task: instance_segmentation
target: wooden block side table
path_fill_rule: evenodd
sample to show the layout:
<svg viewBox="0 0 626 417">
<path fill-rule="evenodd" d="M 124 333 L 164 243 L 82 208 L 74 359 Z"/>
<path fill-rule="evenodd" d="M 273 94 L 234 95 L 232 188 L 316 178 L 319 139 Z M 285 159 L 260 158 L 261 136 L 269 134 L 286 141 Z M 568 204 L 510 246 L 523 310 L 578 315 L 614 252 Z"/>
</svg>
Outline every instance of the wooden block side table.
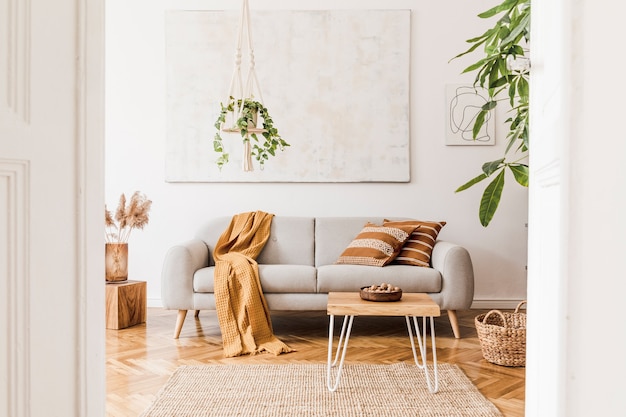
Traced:
<svg viewBox="0 0 626 417">
<path fill-rule="evenodd" d="M 106 329 L 122 329 L 146 322 L 147 308 L 147 302 L 146 281 L 128 281 L 110 282 L 106 284 Z"/>
</svg>

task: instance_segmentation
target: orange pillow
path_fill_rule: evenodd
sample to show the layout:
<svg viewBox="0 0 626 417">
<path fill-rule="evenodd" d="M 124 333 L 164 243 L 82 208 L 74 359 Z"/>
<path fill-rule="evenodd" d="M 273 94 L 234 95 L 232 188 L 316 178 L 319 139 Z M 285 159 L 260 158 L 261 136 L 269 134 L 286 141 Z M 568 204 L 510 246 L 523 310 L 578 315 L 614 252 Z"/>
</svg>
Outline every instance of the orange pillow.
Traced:
<svg viewBox="0 0 626 417">
<path fill-rule="evenodd" d="M 417 227 L 405 242 L 400 252 L 394 260 L 393 264 L 401 264 L 425 267 L 431 267 L 430 262 L 432 251 L 438 235 L 440 231 L 446 223 L 445 221 L 439 222 L 411 220 L 399 221 L 391 221 L 385 220 L 383 225 L 390 227 L 400 227 L 408 225 Z"/>
<path fill-rule="evenodd" d="M 384 266 L 391 262 L 399 253 L 404 243 L 410 236 L 417 226 L 411 224 L 394 227 L 376 225 L 371 223 L 367 223 L 355 238 L 339 257 L 335 264 L 347 264 L 377 266 Z"/>
</svg>

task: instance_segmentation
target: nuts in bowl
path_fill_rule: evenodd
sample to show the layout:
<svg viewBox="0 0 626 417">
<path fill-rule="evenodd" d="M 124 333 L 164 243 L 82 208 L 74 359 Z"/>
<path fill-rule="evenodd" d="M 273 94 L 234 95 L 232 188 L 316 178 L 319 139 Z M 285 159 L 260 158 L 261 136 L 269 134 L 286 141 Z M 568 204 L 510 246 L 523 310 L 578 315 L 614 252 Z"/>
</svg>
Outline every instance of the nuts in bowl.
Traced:
<svg viewBox="0 0 626 417">
<path fill-rule="evenodd" d="M 388 283 L 382 283 L 379 285 L 373 285 L 361 288 L 360 293 L 360 297 L 365 300 L 372 301 L 397 301 L 401 299 L 402 295 L 402 290 L 398 287 Z"/>
</svg>

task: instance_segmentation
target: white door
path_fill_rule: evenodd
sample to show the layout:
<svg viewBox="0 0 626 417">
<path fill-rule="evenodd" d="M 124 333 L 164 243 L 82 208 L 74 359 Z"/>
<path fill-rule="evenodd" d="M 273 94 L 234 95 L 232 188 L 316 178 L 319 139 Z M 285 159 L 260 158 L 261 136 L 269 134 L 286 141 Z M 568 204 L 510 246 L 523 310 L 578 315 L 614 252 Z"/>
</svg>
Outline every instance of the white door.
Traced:
<svg viewBox="0 0 626 417">
<path fill-rule="evenodd" d="M 532 2 L 531 158 L 529 224 L 529 263 L 526 388 L 526 416 L 559 416 L 574 417 L 616 415 L 626 408 L 623 378 L 626 366 L 623 356 L 626 351 L 626 330 L 621 319 L 626 289 L 623 261 L 626 250 L 626 192 L 624 170 L 626 163 L 626 136 L 621 125 L 624 118 L 626 86 L 618 77 L 626 62 L 621 52 L 622 41 L 614 29 L 621 26 L 626 7 L 624 2 L 613 2 L 608 9 L 606 2 L 555 0 Z"/>
<path fill-rule="evenodd" d="M 532 2 L 531 70 L 531 130 L 529 216 L 529 247 L 526 390 L 526 416 L 562 416 L 564 408 L 564 377 L 565 323 L 567 307 L 565 303 L 567 287 L 566 270 L 563 260 L 567 247 L 567 159 L 564 155 L 568 144 L 571 112 L 568 100 L 569 71 L 566 71 L 570 52 L 568 38 L 570 34 L 565 10 L 569 8 L 562 0 L 546 2 Z"/>
<path fill-rule="evenodd" d="M 0 341 L 0 417 L 53 416 L 104 416 L 104 290 L 102 228 L 103 192 L 103 0 L 0 0 Z"/>
</svg>

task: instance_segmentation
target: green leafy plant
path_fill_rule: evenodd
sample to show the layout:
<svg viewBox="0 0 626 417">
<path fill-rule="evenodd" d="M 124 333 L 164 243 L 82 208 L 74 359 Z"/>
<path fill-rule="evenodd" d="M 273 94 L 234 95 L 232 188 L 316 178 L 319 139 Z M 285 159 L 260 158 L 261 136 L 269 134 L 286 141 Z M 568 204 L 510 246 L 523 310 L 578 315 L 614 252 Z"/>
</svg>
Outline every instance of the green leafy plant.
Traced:
<svg viewBox="0 0 626 417">
<path fill-rule="evenodd" d="M 478 37 L 467 40 L 472 45 L 469 49 L 453 58 L 455 59 L 470 53 L 483 45 L 484 57 L 467 68 L 461 73 L 476 72 L 475 85 L 487 89 L 489 100 L 482 107 L 474 122 L 473 135 L 475 140 L 483 125 L 488 112 L 494 110 L 499 101 L 508 101 L 513 115 L 505 121 L 509 126 L 505 156 L 497 160 L 484 163 L 480 174 L 458 188 L 455 192 L 463 191 L 488 178 L 493 178 L 485 189 L 480 202 L 479 217 L 481 224 L 486 227 L 491 221 L 499 205 L 505 181 L 505 170 L 509 170 L 520 185 L 527 187 L 529 177 L 528 164 L 523 162 L 527 159 L 529 147 L 529 65 L 517 65 L 518 62 L 527 63 L 524 47 L 530 42 L 530 0 L 504 0 L 502 3 L 478 15 L 481 18 L 491 18 L 497 15 L 501 15 L 494 26 Z M 510 163 L 506 156 L 513 148 L 518 158 Z M 500 97 L 506 94 L 505 99 Z"/>
<path fill-rule="evenodd" d="M 235 123 L 244 143 L 249 142 L 251 138 L 254 142 L 251 148 L 251 153 L 259 163 L 262 169 L 269 156 L 275 156 L 277 150 L 284 150 L 284 148 L 290 146 L 287 142 L 283 140 L 278 131 L 274 126 L 273 120 L 269 114 L 267 108 L 260 102 L 250 99 L 244 99 L 244 104 L 240 114 Z M 241 106 L 241 99 L 236 100 L 231 96 L 227 105 L 220 103 L 221 110 L 217 120 L 214 125 L 217 130 L 213 143 L 214 151 L 220 154 L 216 162 L 220 170 L 229 160 L 229 154 L 224 151 L 223 142 L 220 131 L 226 120 L 228 113 L 238 113 Z M 263 129 L 261 134 L 264 139 L 260 140 L 256 132 L 250 132 L 249 129 L 256 126 L 258 115 L 263 119 Z"/>
</svg>

